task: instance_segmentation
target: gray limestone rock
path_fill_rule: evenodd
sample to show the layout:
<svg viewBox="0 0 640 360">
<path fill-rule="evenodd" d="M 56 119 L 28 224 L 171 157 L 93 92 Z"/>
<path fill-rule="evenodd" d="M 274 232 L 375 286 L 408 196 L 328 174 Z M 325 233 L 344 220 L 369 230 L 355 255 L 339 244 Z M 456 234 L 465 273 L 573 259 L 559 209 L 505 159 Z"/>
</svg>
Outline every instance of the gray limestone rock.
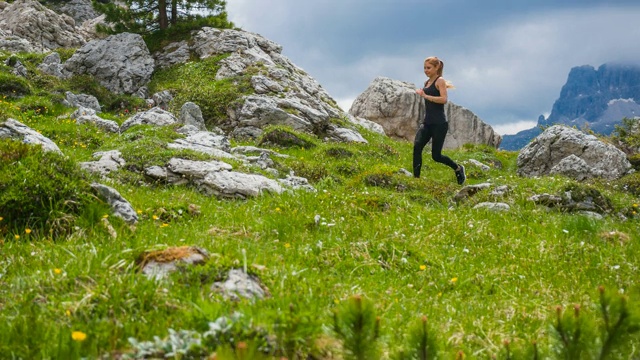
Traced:
<svg viewBox="0 0 640 360">
<path fill-rule="evenodd" d="M 120 150 L 110 150 L 112 151 L 97 152 L 93 154 L 93 158 L 97 159 L 99 160 L 87 162 L 82 162 L 79 164 L 81 168 L 93 173 L 96 173 L 102 176 L 106 176 L 113 171 L 117 170 L 125 165 L 126 165 L 126 161 L 122 158 Z"/>
<path fill-rule="evenodd" d="M 64 14 L 60 15 L 34 0 L 18 0 L 8 5 L 0 14 L 0 28 L 5 30 L 11 35 L 24 39 L 29 42 L 34 51 L 43 52 L 60 48 L 73 48 L 81 46 L 85 43 L 85 39 L 76 31 L 75 22 L 72 18 Z"/>
<path fill-rule="evenodd" d="M 165 126 L 175 124 L 180 122 L 174 115 L 169 112 L 157 107 L 152 108 L 152 109 L 142 112 L 136 114 L 125 121 L 120 127 L 120 132 L 124 132 L 133 126 L 138 125 L 144 125 Z"/>
<path fill-rule="evenodd" d="M 517 160 L 517 174 L 525 177 L 544 176 L 553 173 L 567 176 L 579 181 L 592 178 L 617 179 L 632 171 L 632 166 L 623 152 L 612 145 L 604 143 L 594 136 L 586 134 L 578 130 L 560 125 L 556 125 L 548 128 L 520 151 Z"/>
<path fill-rule="evenodd" d="M 240 269 L 232 269 L 228 272 L 226 280 L 222 281 L 216 282 L 211 286 L 211 290 L 221 294 L 226 298 L 239 301 L 240 297 L 253 300 L 256 299 L 262 299 L 270 295 L 263 288 L 263 286 L 260 281 L 256 276 L 246 273 Z"/>
<path fill-rule="evenodd" d="M 102 85 L 116 94 L 135 94 L 148 83 L 154 70 L 154 62 L 145 43 L 140 35 L 128 33 L 121 33 L 102 39 L 94 40 L 81 47 L 71 58 L 64 63 L 63 73 L 67 76 L 85 74 L 93 76 Z"/>
<path fill-rule="evenodd" d="M 122 197 L 118 191 L 108 186 L 97 183 L 92 183 L 91 186 L 98 194 L 102 198 L 111 206 L 114 216 L 121 217 L 126 223 L 133 224 L 137 223 L 138 219 L 137 213 L 128 201 Z"/>
<path fill-rule="evenodd" d="M 199 106 L 192 102 L 185 102 L 180 111 L 180 122 L 185 125 L 190 125 L 195 127 L 200 130 L 204 131 L 206 130 L 205 123 L 201 110 Z"/>
<path fill-rule="evenodd" d="M 53 141 L 27 126 L 14 119 L 10 118 L 5 121 L 0 123 L 0 138 L 9 138 L 21 141 L 28 144 L 38 144 L 42 146 L 45 151 L 53 151 L 62 154 L 61 150 L 59 148 Z"/>
</svg>

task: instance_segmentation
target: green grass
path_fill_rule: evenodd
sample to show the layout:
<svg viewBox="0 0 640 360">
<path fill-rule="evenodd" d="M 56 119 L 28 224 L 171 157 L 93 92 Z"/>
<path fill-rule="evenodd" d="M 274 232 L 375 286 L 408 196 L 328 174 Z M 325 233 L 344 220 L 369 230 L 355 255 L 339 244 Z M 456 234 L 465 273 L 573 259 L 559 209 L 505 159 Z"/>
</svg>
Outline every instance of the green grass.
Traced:
<svg viewBox="0 0 640 360">
<path fill-rule="evenodd" d="M 493 200 L 486 190 L 459 204 L 452 199 L 460 188 L 451 169 L 431 161 L 427 152 L 421 180 L 398 174 L 400 168 L 410 169 L 412 145 L 363 131 L 368 144 L 328 143 L 309 135 L 302 136 L 314 146 L 273 148 L 290 158 L 273 158 L 282 175 L 292 171 L 309 179 L 318 192 L 299 191 L 239 201 L 210 198 L 188 187 L 145 183 L 140 172 L 144 167 L 163 164 L 174 155 L 204 161 L 204 155 L 168 149 L 163 145 L 180 136 L 171 128 L 136 127 L 119 136 L 57 116 L 72 112 L 54 103 L 55 96 L 32 84 L 31 93 L 43 93 L 45 97 L 4 98 L 0 103 L 0 114 L 18 119 L 55 141 L 70 161 L 88 161 L 94 152 L 119 148 L 130 165 L 112 176 L 119 181 L 106 183 L 119 191 L 139 213 L 140 221 L 134 229 L 108 216 L 118 235 L 112 238 L 98 220 L 109 213 L 103 206 L 89 207 L 76 219 L 69 235 L 52 238 L 35 227 L 29 231 L 6 223 L 14 209 L 0 207 L 0 358 L 96 358 L 131 351 L 130 337 L 140 342 L 169 336 L 169 329 L 207 332 L 210 322 L 237 312 L 244 314 L 231 331 L 234 336 L 209 338 L 205 357 L 218 347 L 229 359 L 243 351 L 239 344 L 270 346 L 271 354 L 293 358 L 336 359 L 348 357 L 348 336 L 333 332 L 334 314 L 353 314 L 353 295 L 361 296 L 369 317 L 379 317 L 379 336 L 371 337 L 381 358 L 407 358 L 421 337 L 423 315 L 440 359 L 509 357 L 504 342 L 514 354 L 526 354 L 536 341 L 541 356 L 561 358 L 553 331 L 557 306 L 571 310 L 578 303 L 586 323 L 599 324 L 599 285 L 612 294 L 624 293 L 634 314 L 638 315 L 640 250 L 637 196 L 623 190 L 624 181 L 578 184 L 562 177 L 520 178 L 514 173 L 517 154 L 474 145 L 445 153 L 460 163 L 470 159 L 503 165 L 484 172 L 468 163 L 469 185 L 484 182 L 510 186 L 510 193 L 497 200 L 510 204 L 511 211 L 498 213 L 472 209 L 476 203 Z M 134 261 L 141 252 L 181 245 L 199 246 L 212 254 L 209 264 L 173 274 L 168 282 L 157 283 L 140 274 Z M 602 220 L 541 208 L 527 199 L 541 193 L 559 194 L 570 186 L 599 189 L 615 210 Z M 228 268 L 244 266 L 245 253 L 248 269 L 259 277 L 273 295 L 265 300 L 232 302 L 212 293 L 208 287 Z M 181 87 L 178 75 L 195 71 L 204 64 L 189 64 L 157 74 L 153 84 L 157 89 Z M 614 351 L 611 358 L 630 358 L 638 341 L 637 333 Z M 104 115 L 121 123 L 127 116 L 116 111 Z M 87 334 L 83 341 L 72 340 L 74 330 Z M 197 215 L 186 211 L 191 204 L 200 207 Z M 232 89 L 219 99 L 235 99 Z M 252 170 L 237 163 L 233 166 L 246 172 Z M 584 347 L 589 349 L 598 348 L 597 340 Z M 217 84 L 202 90 L 215 92 Z M 596 337 L 598 327 L 588 327 Z M 615 214 L 626 213 L 627 221 Z"/>
</svg>

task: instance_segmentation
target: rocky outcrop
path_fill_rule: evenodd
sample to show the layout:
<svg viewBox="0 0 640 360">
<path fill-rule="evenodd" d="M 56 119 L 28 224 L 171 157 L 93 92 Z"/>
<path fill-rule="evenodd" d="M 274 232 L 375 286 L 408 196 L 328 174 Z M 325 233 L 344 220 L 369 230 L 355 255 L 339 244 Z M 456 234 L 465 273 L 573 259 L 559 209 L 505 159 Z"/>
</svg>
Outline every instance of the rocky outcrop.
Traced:
<svg viewBox="0 0 640 360">
<path fill-rule="evenodd" d="M 44 52 L 62 47 L 67 48 L 75 48 L 83 45 L 86 41 L 78 32 L 76 28 L 74 19 L 64 14 L 60 15 L 34 0 L 18 0 L 8 5 L 0 14 L 0 26 L 8 35 L 26 40 L 30 45 L 34 51 Z M 14 37 L 11 41 L 15 41 Z"/>
<path fill-rule="evenodd" d="M 65 62 L 63 72 L 66 76 L 86 74 L 93 76 L 98 82 L 112 92 L 118 94 L 136 94 L 148 83 L 154 70 L 154 61 L 145 43 L 139 34 L 121 33 L 103 39 L 91 41 L 77 50 L 71 58 Z"/>
<path fill-rule="evenodd" d="M 54 3 L 50 5 L 54 10 L 60 13 L 63 13 L 73 18 L 76 24 L 81 24 L 84 22 L 98 17 L 99 15 L 93 8 L 91 0 L 68 0 L 60 4 Z"/>
<path fill-rule="evenodd" d="M 353 131 L 345 131 L 333 123 L 332 119 L 349 119 L 346 113 L 338 107 L 336 103 L 317 81 L 296 66 L 287 58 L 281 54 L 282 50 L 281 46 L 257 34 L 236 30 L 225 30 L 210 28 L 203 28 L 194 35 L 192 51 L 202 59 L 230 52 L 230 56 L 220 62 L 221 66 L 216 75 L 216 79 L 224 79 L 252 72 L 251 83 L 255 93 L 244 98 L 228 109 L 229 120 L 219 124 L 220 128 L 236 137 L 259 137 L 262 133 L 262 129 L 269 125 L 287 125 L 297 130 L 315 134 L 321 137 L 341 141 L 350 141 L 367 142 L 360 136 L 354 136 Z"/>
<path fill-rule="evenodd" d="M 612 145 L 607 144 L 599 140 L 594 135 L 588 135 L 578 130 L 560 125 L 556 125 L 547 129 L 520 151 L 517 159 L 518 175 L 528 177 L 558 174 L 572 178 L 579 181 L 592 178 L 617 179 L 628 173 L 632 167 L 624 153 Z"/>
<path fill-rule="evenodd" d="M 412 84 L 383 77 L 377 77 L 364 92 L 357 97 L 349 111 L 351 115 L 369 120 L 381 125 L 388 136 L 413 142 L 419 124 L 424 117 L 425 111 L 424 100 L 414 92 L 416 87 Z M 487 124 L 470 111 L 449 101 L 445 106 L 445 110 L 449 123 L 449 131 L 443 148 L 450 149 L 458 148 L 467 143 L 482 144 L 499 147 L 502 137 L 498 134 Z"/>
<path fill-rule="evenodd" d="M 0 123 L 0 139 L 5 138 L 9 138 L 17 140 L 27 144 L 36 144 L 41 145 L 44 151 L 53 151 L 62 154 L 61 150 L 59 148 L 53 141 L 27 126 L 14 119 L 9 118 L 5 121 Z"/>
</svg>

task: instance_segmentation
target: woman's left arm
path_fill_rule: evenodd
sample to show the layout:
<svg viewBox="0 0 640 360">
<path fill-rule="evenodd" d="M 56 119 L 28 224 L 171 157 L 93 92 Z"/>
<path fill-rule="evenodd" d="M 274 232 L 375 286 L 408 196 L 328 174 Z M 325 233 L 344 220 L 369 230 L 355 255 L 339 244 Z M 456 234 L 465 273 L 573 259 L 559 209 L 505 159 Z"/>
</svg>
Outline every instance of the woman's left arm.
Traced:
<svg viewBox="0 0 640 360">
<path fill-rule="evenodd" d="M 432 96 L 428 95 L 424 98 L 432 102 L 442 104 L 446 104 L 448 100 L 448 96 L 446 82 L 442 77 L 441 77 L 436 80 L 436 87 L 439 91 L 440 92 L 440 96 Z"/>
</svg>

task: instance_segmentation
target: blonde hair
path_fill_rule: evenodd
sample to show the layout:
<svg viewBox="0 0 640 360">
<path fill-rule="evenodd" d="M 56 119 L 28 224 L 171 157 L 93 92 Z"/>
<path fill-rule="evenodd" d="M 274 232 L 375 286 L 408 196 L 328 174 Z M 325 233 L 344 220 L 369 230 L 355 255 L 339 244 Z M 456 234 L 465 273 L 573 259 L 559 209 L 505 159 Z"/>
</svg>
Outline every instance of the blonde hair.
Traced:
<svg viewBox="0 0 640 360">
<path fill-rule="evenodd" d="M 435 67 L 437 72 L 438 76 L 442 77 L 443 75 L 444 64 L 443 61 L 434 56 L 430 56 L 432 57 L 427 57 L 423 62 L 428 63 Z M 445 80 L 446 86 L 448 88 L 455 88 L 453 84 L 447 80 Z"/>
</svg>

